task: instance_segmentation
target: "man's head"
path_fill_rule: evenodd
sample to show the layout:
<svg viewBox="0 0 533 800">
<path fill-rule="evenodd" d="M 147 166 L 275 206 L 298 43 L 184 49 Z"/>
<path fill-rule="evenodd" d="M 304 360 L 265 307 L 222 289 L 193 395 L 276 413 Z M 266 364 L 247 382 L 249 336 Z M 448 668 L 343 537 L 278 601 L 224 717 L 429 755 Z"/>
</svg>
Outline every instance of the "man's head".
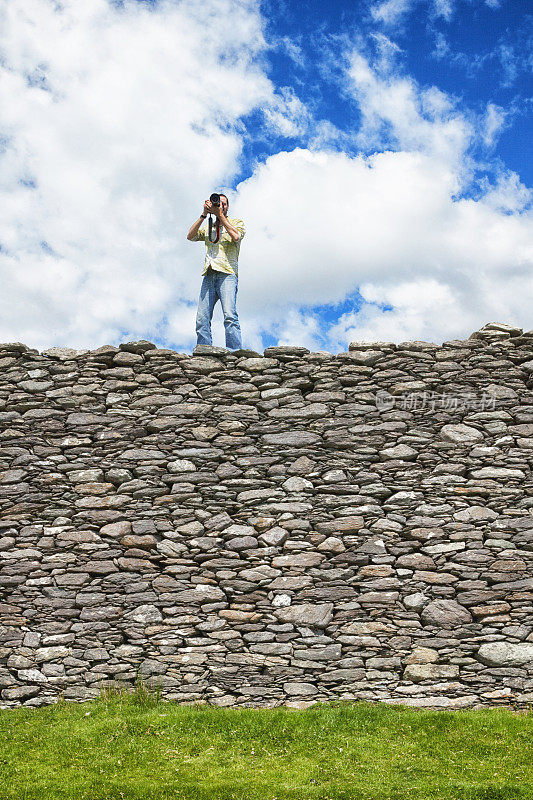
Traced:
<svg viewBox="0 0 533 800">
<path fill-rule="evenodd" d="M 220 194 L 220 205 L 222 213 L 225 215 L 227 214 L 229 207 L 229 201 L 226 195 L 222 194 Z"/>
</svg>

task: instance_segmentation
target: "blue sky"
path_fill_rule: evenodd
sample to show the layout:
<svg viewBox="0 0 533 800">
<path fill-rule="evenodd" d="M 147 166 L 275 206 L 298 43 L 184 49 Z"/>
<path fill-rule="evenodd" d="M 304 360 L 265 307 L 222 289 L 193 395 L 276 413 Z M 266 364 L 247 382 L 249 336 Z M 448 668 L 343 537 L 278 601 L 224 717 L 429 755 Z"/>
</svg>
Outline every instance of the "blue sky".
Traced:
<svg viewBox="0 0 533 800">
<path fill-rule="evenodd" d="M 261 4 L 265 19 L 266 37 L 274 45 L 267 55 L 267 73 L 276 86 L 288 85 L 312 108 L 316 117 L 329 120 L 342 131 L 351 131 L 359 116 L 355 100 L 343 92 L 342 61 L 350 45 L 360 41 L 370 54 L 379 50 L 379 36 L 387 36 L 397 49 L 398 72 L 411 76 L 422 85 L 434 86 L 458 98 L 460 106 L 481 114 L 489 102 L 499 106 L 509 115 L 491 154 L 491 162 L 499 159 L 528 185 L 533 184 L 533 167 L 531 142 L 533 107 L 533 6 L 524 0 L 504 0 L 490 4 L 482 0 L 455 0 L 441 4 L 448 14 L 431 13 L 431 3 L 406 1 L 406 7 L 411 9 L 387 24 L 381 23 L 372 16 L 371 10 L 385 4 L 346 0 L 264 0 Z M 258 113 L 247 119 L 249 137 L 239 178 L 248 177 L 254 158 L 261 159 L 288 145 L 286 138 L 270 136 L 268 142 L 257 142 Z M 296 136 L 288 141 L 292 146 L 305 145 L 305 139 Z"/>
<path fill-rule="evenodd" d="M 244 219 L 247 231 L 240 252 L 238 308 L 244 346 L 260 351 L 271 344 L 302 344 L 314 350 L 343 351 L 351 341 L 441 341 L 466 337 L 489 320 L 533 328 L 533 180 L 531 156 L 533 8 L 523 0 L 245 0 L 94 0 L 89 5 L 82 0 L 0 0 L 0 190 L 5 211 L 0 224 L 0 265 L 3 287 L 0 339 L 21 341 L 38 348 L 63 344 L 83 349 L 142 337 L 187 353 L 196 344 L 195 319 L 203 261 L 203 246 L 186 242 L 185 235 L 211 190 L 226 190 L 231 200 L 230 215 Z M 213 343 L 225 345 L 220 304 L 213 316 Z"/>
</svg>

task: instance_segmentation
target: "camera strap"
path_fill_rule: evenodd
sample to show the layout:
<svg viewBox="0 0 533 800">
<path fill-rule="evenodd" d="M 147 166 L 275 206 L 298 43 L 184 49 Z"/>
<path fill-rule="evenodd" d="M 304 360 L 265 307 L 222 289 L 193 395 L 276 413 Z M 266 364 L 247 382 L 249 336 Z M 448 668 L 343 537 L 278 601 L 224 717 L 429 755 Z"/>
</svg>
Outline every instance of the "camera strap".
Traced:
<svg viewBox="0 0 533 800">
<path fill-rule="evenodd" d="M 210 213 L 208 224 L 208 238 L 211 243 L 218 243 L 220 236 L 220 220 L 217 216 L 215 225 L 213 226 L 213 219 Z M 213 229 L 214 227 L 214 239 L 213 236 Z"/>
</svg>

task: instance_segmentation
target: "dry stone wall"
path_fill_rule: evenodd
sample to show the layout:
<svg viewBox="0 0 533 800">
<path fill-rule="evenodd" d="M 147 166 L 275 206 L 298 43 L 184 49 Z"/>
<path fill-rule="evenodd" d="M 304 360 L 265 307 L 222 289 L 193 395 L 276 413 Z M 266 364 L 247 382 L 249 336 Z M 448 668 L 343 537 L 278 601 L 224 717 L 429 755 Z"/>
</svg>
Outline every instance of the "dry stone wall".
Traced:
<svg viewBox="0 0 533 800">
<path fill-rule="evenodd" d="M 305 705 L 316 700 L 363 699 L 418 706 L 460 707 L 499 704 L 526 705 L 533 697 L 533 504 L 531 467 L 533 447 L 533 332 L 491 323 L 466 340 L 445 342 L 353 343 L 345 353 L 310 352 L 302 347 L 272 347 L 260 353 L 201 346 L 191 355 L 160 349 L 144 341 L 83 351 L 56 348 L 42 353 L 18 343 L 0 345 L 0 703 L 4 707 L 93 698 L 103 686 L 133 684 L 138 674 L 162 688 L 163 696 L 181 702 L 204 701 L 219 705 Z"/>
</svg>

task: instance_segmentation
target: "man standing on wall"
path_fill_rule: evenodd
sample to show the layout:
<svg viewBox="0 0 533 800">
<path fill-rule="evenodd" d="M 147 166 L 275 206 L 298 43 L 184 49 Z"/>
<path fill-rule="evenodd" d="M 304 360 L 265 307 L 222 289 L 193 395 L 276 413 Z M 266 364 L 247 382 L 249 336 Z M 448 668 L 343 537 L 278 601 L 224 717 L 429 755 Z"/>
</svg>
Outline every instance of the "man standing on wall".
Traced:
<svg viewBox="0 0 533 800">
<path fill-rule="evenodd" d="M 242 345 L 240 327 L 236 307 L 236 301 L 238 285 L 238 259 L 241 241 L 245 234 L 245 228 L 242 220 L 226 217 L 229 206 L 229 201 L 226 195 L 220 194 L 220 205 L 216 206 L 209 200 L 205 200 L 203 212 L 187 233 L 188 241 L 204 241 L 206 245 L 206 252 L 196 320 L 197 344 L 212 344 L 211 322 L 214 306 L 220 298 L 224 318 L 226 348 L 233 350 L 241 349 Z M 220 223 L 220 237 L 217 243 L 210 242 L 205 230 L 199 229 L 209 213 L 213 214 Z"/>
</svg>

